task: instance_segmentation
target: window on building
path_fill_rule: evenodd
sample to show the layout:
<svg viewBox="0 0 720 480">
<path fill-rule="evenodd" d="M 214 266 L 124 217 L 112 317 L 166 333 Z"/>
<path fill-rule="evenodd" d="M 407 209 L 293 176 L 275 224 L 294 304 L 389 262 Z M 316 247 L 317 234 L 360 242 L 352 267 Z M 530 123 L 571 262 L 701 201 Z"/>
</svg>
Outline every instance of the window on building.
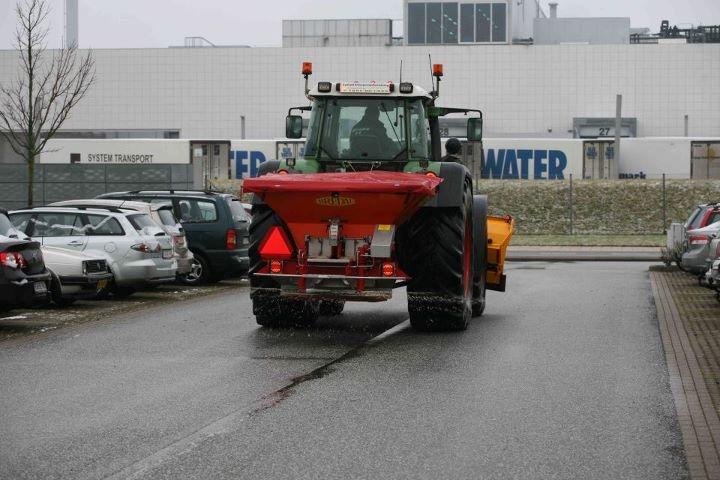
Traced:
<svg viewBox="0 0 720 480">
<path fill-rule="evenodd" d="M 460 42 L 466 42 L 471 43 L 475 41 L 474 26 L 475 21 L 474 18 L 474 4 L 460 4 Z"/>
<path fill-rule="evenodd" d="M 504 3 L 494 3 L 492 6 L 492 42 L 506 42 L 507 35 L 506 34 L 506 18 L 507 16 L 506 11 L 507 5 Z"/>
<path fill-rule="evenodd" d="M 408 6 L 408 44 L 425 44 L 425 3 L 410 3 Z"/>
<path fill-rule="evenodd" d="M 442 40 L 442 21 L 442 12 L 441 3 L 428 3 L 426 6 L 426 43 L 431 44 L 440 44 Z"/>
<path fill-rule="evenodd" d="M 408 4 L 408 44 L 456 44 L 460 42 L 465 43 L 506 43 L 508 35 L 507 30 L 507 3 L 501 0 L 478 3 L 438 2 L 413 2 Z"/>
<path fill-rule="evenodd" d="M 451 44 L 458 43 L 458 4 L 453 2 L 453 3 L 442 3 L 443 21 L 443 31 L 442 35 L 444 44 Z"/>
<path fill-rule="evenodd" d="M 475 33 L 475 42 L 491 42 L 491 4 L 476 4 L 475 19 L 476 24 Z"/>
</svg>

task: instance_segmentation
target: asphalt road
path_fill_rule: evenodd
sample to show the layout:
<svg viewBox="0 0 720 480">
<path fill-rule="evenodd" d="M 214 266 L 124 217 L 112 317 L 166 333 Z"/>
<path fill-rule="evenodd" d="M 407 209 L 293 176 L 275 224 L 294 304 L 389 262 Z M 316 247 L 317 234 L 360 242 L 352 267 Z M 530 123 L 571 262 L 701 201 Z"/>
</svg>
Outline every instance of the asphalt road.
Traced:
<svg viewBox="0 0 720 480">
<path fill-rule="evenodd" d="M 464 333 L 420 334 L 408 329 L 402 291 L 390 304 L 352 304 L 340 318 L 324 319 L 312 330 L 261 330 L 254 325 L 245 291 L 225 293 L 0 343 L 0 478 L 8 478 L 390 478 L 529 478 L 597 478 L 670 479 L 687 477 L 685 461 L 648 282 L 647 265 L 638 263 L 518 263 L 511 265 L 507 294 L 490 293 L 487 313 Z"/>
</svg>

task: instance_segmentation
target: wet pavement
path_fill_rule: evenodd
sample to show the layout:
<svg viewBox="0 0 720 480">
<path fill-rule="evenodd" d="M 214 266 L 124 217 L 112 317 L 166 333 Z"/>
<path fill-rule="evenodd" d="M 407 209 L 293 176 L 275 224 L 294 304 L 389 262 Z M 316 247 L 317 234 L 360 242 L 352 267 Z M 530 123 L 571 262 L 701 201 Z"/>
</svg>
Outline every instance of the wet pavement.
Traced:
<svg viewBox="0 0 720 480">
<path fill-rule="evenodd" d="M 245 289 L 238 289 L 188 301 L 168 304 L 0 343 L 0 477 L 5 478 L 429 478 L 685 478 L 687 471 L 645 265 L 641 263 L 536 263 L 514 263 L 509 267 L 508 294 L 490 293 L 486 314 L 463 333 L 415 333 L 407 327 L 404 292 L 387 304 L 350 304 L 342 317 L 322 319 L 316 328 L 305 330 L 265 330 L 255 327 Z"/>
</svg>

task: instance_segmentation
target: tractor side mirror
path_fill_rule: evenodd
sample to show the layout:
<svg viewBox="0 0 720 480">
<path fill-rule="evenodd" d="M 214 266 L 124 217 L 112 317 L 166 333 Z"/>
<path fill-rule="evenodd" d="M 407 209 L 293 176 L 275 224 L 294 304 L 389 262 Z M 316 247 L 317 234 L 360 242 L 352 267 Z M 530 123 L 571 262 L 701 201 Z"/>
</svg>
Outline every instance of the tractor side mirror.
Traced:
<svg viewBox="0 0 720 480">
<path fill-rule="evenodd" d="M 303 120 L 302 116 L 298 115 L 288 115 L 286 118 L 286 138 L 297 139 L 302 138 L 302 132 Z"/>
<path fill-rule="evenodd" d="M 467 128 L 467 137 L 468 141 L 474 142 L 478 142 L 482 141 L 482 137 L 483 123 L 482 118 L 473 117 L 468 119 Z"/>
</svg>

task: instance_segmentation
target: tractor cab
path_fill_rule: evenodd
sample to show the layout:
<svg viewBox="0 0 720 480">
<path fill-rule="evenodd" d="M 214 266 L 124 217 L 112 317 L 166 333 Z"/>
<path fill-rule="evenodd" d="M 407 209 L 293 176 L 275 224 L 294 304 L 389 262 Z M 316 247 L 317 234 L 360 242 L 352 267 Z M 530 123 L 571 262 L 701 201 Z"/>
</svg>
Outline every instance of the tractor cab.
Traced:
<svg viewBox="0 0 720 480">
<path fill-rule="evenodd" d="M 438 118 L 451 113 L 478 114 L 468 119 L 468 141 L 480 142 L 482 137 L 482 114 L 479 110 L 439 108 L 435 106 L 442 74 L 442 65 L 435 65 L 436 88 L 430 92 L 418 85 L 407 82 L 366 83 L 352 82 L 320 82 L 312 89 L 307 87 L 308 78 L 312 71 L 311 64 L 304 64 L 303 71 L 306 81 L 306 95 L 312 105 L 291 108 L 286 119 L 286 137 L 291 138 L 301 138 L 303 128 L 303 117 L 297 113 L 310 111 L 303 165 L 285 165 L 290 169 L 321 172 L 366 171 L 371 170 L 402 171 L 433 170 L 430 165 L 441 160 L 441 142 Z"/>
</svg>

